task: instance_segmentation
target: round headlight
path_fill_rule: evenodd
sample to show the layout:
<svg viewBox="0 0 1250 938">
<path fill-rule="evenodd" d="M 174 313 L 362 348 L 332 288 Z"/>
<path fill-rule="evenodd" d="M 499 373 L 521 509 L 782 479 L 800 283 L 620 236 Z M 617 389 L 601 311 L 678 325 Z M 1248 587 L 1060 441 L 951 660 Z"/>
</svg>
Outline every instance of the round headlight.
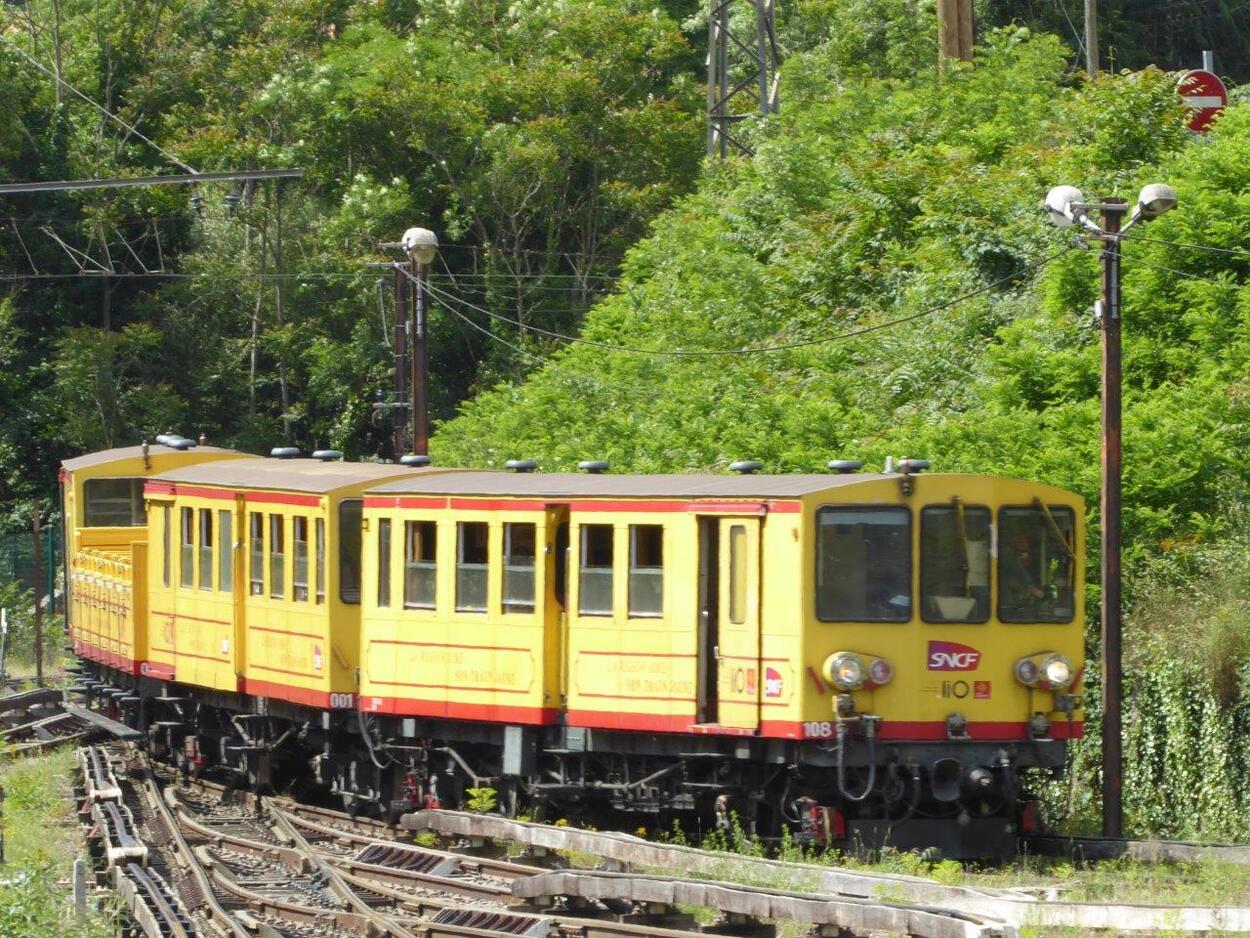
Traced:
<svg viewBox="0 0 1250 938">
<path fill-rule="evenodd" d="M 1039 669 L 1037 664 L 1031 659 L 1026 658 L 1018 661 L 1015 667 L 1015 673 L 1017 680 L 1026 685 L 1032 686 L 1037 682 L 1039 675 Z"/>
<path fill-rule="evenodd" d="M 893 676 L 893 668 L 889 661 L 885 659 L 877 658 L 871 664 L 869 668 L 869 678 L 874 685 L 883 685 L 889 682 Z"/>
<path fill-rule="evenodd" d="M 855 690 L 862 686 L 864 675 L 864 667 L 858 656 L 847 651 L 830 656 L 824 667 L 825 677 L 840 690 L 844 691 Z"/>
<path fill-rule="evenodd" d="M 1042 672 L 1049 687 L 1053 689 L 1062 690 L 1070 684 L 1073 676 L 1070 662 L 1061 655 L 1053 655 L 1045 659 L 1042 666 Z"/>
</svg>

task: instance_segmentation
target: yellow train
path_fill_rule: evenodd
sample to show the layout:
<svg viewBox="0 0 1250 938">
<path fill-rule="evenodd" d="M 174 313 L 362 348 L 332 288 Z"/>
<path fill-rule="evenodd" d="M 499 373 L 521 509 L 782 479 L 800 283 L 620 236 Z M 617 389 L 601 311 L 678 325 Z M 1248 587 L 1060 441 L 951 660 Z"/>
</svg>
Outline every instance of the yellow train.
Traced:
<svg viewBox="0 0 1250 938">
<path fill-rule="evenodd" d="M 494 787 L 503 806 L 566 815 L 611 810 L 667 818 L 694 815 L 724 825 L 733 813 L 765 833 L 788 823 L 798 836 L 866 844 L 935 845 L 951 856 L 994 856 L 1014 852 L 1018 825 L 1037 822 L 1017 779 L 1022 767 L 1063 767 L 1066 741 L 1082 733 L 1084 507 L 1071 492 L 1015 479 L 934 473 L 914 459 L 879 475 L 834 462 L 830 474 L 764 475 L 750 462 L 730 474 L 622 475 L 588 462 L 583 473 L 545 474 L 526 461 L 495 472 L 435 468 L 412 456 L 405 464 L 343 463 L 336 452 L 257 458 L 165 437 L 159 445 L 98 453 L 65 462 L 62 475 L 69 552 L 70 630 L 75 649 L 124 717 L 178 756 L 189 771 L 221 764 L 262 785 L 306 773 L 352 806 L 394 813 L 429 804 L 457 804 L 468 787 Z"/>
</svg>

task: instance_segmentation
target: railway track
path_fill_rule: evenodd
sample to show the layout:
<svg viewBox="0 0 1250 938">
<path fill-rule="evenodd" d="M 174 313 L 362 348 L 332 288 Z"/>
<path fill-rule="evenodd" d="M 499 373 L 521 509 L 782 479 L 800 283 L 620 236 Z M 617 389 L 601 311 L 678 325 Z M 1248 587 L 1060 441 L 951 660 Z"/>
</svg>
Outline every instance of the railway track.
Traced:
<svg viewBox="0 0 1250 938">
<path fill-rule="evenodd" d="M 405 817 L 406 830 L 277 797 L 256 797 L 207 782 L 179 783 L 168 767 L 149 764 L 133 747 L 113 744 L 82 749 L 84 819 L 93 829 L 100 866 L 125 901 L 141 933 L 152 938 L 245 938 L 348 938 L 352 936 L 411 938 L 685 938 L 710 932 L 747 938 L 776 934 L 775 923 L 787 920 L 815 935 L 863 935 L 887 932 L 944 938 L 1009 938 L 1025 927 L 1182 932 L 1250 930 L 1250 909 L 1065 902 L 1032 889 L 995 890 L 943 885 L 930 880 L 734 856 L 652 843 L 632 837 L 445 811 L 429 811 Z M 1220 858 L 1241 863 L 1249 847 L 1053 838 L 1029 843 L 1037 852 L 1085 850 L 1084 858 L 1130 855 L 1144 860 Z M 568 853 L 596 859 L 600 869 L 567 869 Z M 719 920 L 701 927 L 691 912 L 695 906 L 719 910 Z M 418 829 L 438 835 L 412 842 Z M 503 854 L 521 849 L 526 863 Z M 453 845 L 450 849 L 428 846 L 429 839 Z M 768 888 L 735 883 L 769 882 Z"/>
<path fill-rule="evenodd" d="M 688 938 L 707 933 L 753 938 L 776 933 L 772 920 L 787 919 L 806 924 L 813 934 L 864 935 L 884 930 L 933 938 L 994 938 L 1015 935 L 1016 929 L 962 912 L 846 896 L 806 896 L 774 890 L 748 890 L 706 881 L 694 904 L 732 910 L 707 929 L 700 926 L 680 899 L 654 897 L 654 876 L 620 875 L 613 886 L 591 896 L 557 883 L 554 891 L 533 885 L 551 882 L 552 870 L 499 857 L 476 856 L 404 842 L 403 835 L 376 823 L 278 798 L 255 798 L 209 783 L 179 784 L 166 767 L 149 764 L 135 748 L 115 744 L 81 749 L 84 816 L 95 836 L 95 855 L 123 897 L 137 926 L 147 938 L 241 938 L 260 934 L 266 938 L 505 938 Z"/>
</svg>

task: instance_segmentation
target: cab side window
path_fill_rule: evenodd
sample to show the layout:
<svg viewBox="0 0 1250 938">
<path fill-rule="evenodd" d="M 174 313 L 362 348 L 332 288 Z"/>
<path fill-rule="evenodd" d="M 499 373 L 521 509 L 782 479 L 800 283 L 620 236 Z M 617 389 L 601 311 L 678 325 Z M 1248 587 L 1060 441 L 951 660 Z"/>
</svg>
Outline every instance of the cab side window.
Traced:
<svg viewBox="0 0 1250 938">
<path fill-rule="evenodd" d="M 285 520 L 282 515 L 270 514 L 269 518 L 270 598 L 281 599 L 285 597 Z"/>
<path fill-rule="evenodd" d="M 629 612 L 630 617 L 659 617 L 663 611 L 663 527 L 659 525 L 630 525 Z"/>
<path fill-rule="evenodd" d="M 307 602 L 309 597 L 309 564 L 308 519 L 303 516 L 297 516 L 292 519 L 293 575 L 292 580 L 294 601 Z"/>
<path fill-rule="evenodd" d="M 339 511 L 339 588 L 341 601 L 346 604 L 359 604 L 361 597 L 362 502 L 358 498 L 341 501 Z"/>
<path fill-rule="evenodd" d="M 264 554 L 263 531 L 263 515 L 257 511 L 249 514 L 249 594 L 255 596 L 264 594 Z"/>
<path fill-rule="evenodd" d="M 194 584 L 195 523 L 194 516 L 194 510 L 190 508 L 181 508 L 180 513 L 181 524 L 180 559 L 180 585 L 185 588 L 193 588 Z"/>
<path fill-rule="evenodd" d="M 520 613 L 532 613 L 535 607 L 535 573 L 536 525 L 532 523 L 504 523 L 503 607 L 505 612 Z"/>
<path fill-rule="evenodd" d="M 583 615 L 608 616 L 613 613 L 613 594 L 614 530 L 611 524 L 582 524 L 580 528 L 579 612 Z"/>
<path fill-rule="evenodd" d="M 437 527 L 434 521 L 406 521 L 405 526 L 405 589 L 404 604 L 406 608 L 434 609 L 436 604 L 437 566 Z"/>
<path fill-rule="evenodd" d="M 488 585 L 488 537 L 489 527 L 486 522 L 458 522 L 457 528 L 456 611 L 485 612 L 487 607 Z"/>
<path fill-rule="evenodd" d="M 203 590 L 212 590 L 214 586 L 214 577 L 213 518 L 211 509 L 200 509 L 199 514 L 199 551 L 200 557 L 199 580 L 199 587 Z"/>
</svg>

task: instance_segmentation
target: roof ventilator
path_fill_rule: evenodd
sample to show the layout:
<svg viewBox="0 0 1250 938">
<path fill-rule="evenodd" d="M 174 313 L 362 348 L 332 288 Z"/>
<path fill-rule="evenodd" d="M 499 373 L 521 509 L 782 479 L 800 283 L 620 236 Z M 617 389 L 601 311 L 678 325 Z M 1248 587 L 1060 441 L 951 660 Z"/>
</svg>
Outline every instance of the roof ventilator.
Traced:
<svg viewBox="0 0 1250 938">
<path fill-rule="evenodd" d="M 317 450 L 312 453 L 312 458 L 324 462 L 341 461 L 343 457 L 343 452 L 331 449 L 325 449 L 323 450 Z"/>
<path fill-rule="evenodd" d="M 601 474 L 607 471 L 610 465 L 608 461 L 592 460 L 583 460 L 578 463 L 578 469 L 589 474 Z"/>
<path fill-rule="evenodd" d="M 763 467 L 763 463 L 756 460 L 740 460 L 732 463 L 729 468 L 733 471 L 743 475 L 749 475 L 753 474 Z"/>
<path fill-rule="evenodd" d="M 857 473 L 863 466 L 862 461 L 852 460 L 832 460 L 826 463 L 828 469 L 840 475 Z"/>
<path fill-rule="evenodd" d="M 278 459 L 294 459 L 302 456 L 301 450 L 297 447 L 274 447 L 270 453 L 270 457 Z"/>
<path fill-rule="evenodd" d="M 518 473 L 528 473 L 532 472 L 536 469 L 537 465 L 536 461 L 527 459 L 513 459 L 506 462 L 506 468 L 514 471 Z"/>
<path fill-rule="evenodd" d="M 169 433 L 161 434 L 156 437 L 156 442 L 166 447 L 183 451 L 192 448 L 196 445 L 195 441 L 177 434 Z"/>
<path fill-rule="evenodd" d="M 433 462 L 429 455 L 408 454 L 401 457 L 399 463 L 410 468 L 422 468 L 430 466 Z"/>
</svg>

